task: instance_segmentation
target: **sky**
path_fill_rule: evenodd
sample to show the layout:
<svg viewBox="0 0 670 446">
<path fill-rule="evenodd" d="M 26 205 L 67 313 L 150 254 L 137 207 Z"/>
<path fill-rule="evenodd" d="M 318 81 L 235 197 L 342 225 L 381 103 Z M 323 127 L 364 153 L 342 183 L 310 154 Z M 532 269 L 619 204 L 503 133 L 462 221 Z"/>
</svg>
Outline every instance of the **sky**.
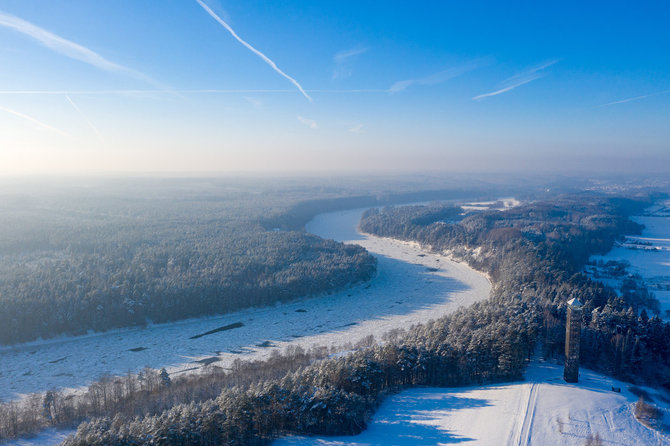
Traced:
<svg viewBox="0 0 670 446">
<path fill-rule="evenodd" d="M 506 2 L 299 1 L 164 0 L 160 1 L 0 0 L 0 175 L 79 173 L 359 172 L 552 171 L 664 172 L 670 170 L 670 7 L 667 2 Z"/>
</svg>

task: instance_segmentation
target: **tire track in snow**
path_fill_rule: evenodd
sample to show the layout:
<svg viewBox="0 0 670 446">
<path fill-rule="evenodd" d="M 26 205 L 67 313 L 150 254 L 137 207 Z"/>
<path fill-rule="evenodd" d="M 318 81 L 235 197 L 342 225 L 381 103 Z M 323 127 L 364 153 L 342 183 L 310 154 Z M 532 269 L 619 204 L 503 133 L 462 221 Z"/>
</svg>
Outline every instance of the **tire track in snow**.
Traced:
<svg viewBox="0 0 670 446">
<path fill-rule="evenodd" d="M 609 430 L 611 432 L 615 431 L 615 428 L 613 420 L 613 414 L 611 410 L 608 411 L 603 413 L 602 415 L 605 422 L 605 424 Z"/>
<path fill-rule="evenodd" d="M 518 425 L 520 414 L 528 409 L 526 407 L 530 394 L 528 391 L 528 396 L 525 396 L 526 392 L 526 387 L 520 385 L 519 391 L 515 395 L 516 408 L 512 412 L 512 421 L 506 441 L 501 443 L 509 446 L 518 444 L 521 432 L 521 428 Z"/>
<path fill-rule="evenodd" d="M 527 446 L 529 443 L 531 435 L 532 424 L 534 415 L 538 392 L 538 383 L 532 383 L 530 389 L 529 395 L 525 411 L 524 412 L 524 418 L 519 435 L 518 446 Z"/>
</svg>

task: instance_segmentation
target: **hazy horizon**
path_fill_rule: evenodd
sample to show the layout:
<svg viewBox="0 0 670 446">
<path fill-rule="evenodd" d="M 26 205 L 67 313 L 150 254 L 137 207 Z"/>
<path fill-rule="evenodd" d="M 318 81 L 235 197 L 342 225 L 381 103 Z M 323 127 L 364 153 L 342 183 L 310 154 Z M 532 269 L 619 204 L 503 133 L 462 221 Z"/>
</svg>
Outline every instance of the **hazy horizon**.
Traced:
<svg viewBox="0 0 670 446">
<path fill-rule="evenodd" d="M 662 173 L 670 169 L 670 64 L 668 57 L 670 6 L 658 3 L 632 6 L 628 2 L 535 4 L 517 8 L 484 2 L 462 4 L 390 2 L 381 9 L 376 2 L 273 3 L 202 0 L 155 5 L 127 0 L 109 3 L 70 1 L 0 0 L 0 175 L 25 175 L 311 173 L 393 174 L 410 172 L 593 173 Z"/>
</svg>

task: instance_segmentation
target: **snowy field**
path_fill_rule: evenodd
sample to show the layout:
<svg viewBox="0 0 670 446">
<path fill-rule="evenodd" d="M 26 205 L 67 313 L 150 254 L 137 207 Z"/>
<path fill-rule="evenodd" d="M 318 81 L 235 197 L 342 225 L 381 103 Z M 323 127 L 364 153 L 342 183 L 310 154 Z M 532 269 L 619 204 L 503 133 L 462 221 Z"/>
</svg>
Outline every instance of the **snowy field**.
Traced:
<svg viewBox="0 0 670 446">
<path fill-rule="evenodd" d="M 644 280 L 660 302 L 662 315 L 667 320 L 666 310 L 670 310 L 670 214 L 668 210 L 669 202 L 647 210 L 644 216 L 638 216 L 631 219 L 646 226 L 640 236 L 627 236 L 625 242 L 614 248 L 604 256 L 593 256 L 590 260 L 607 262 L 609 260 L 625 261 L 630 263 L 629 272 L 639 274 Z M 603 282 L 616 286 L 618 282 L 605 278 L 598 278 Z"/>
<path fill-rule="evenodd" d="M 328 437 L 287 437 L 274 442 L 272 446 L 304 446 L 308 445 L 335 446 L 441 445 L 456 444 L 503 446 L 550 445 L 584 445 L 588 436 L 598 434 L 604 445 L 670 445 L 670 438 L 648 428 L 637 421 L 632 412 L 637 397 L 629 391 L 626 384 L 586 370 L 581 370 L 579 384 L 566 384 L 562 378 L 562 367 L 553 364 L 536 362 L 529 367 L 525 382 L 464 388 L 414 388 L 389 397 L 380 407 L 369 424 L 368 429 L 356 436 Z M 657 404 L 663 400 L 653 391 L 646 388 Z M 612 386 L 621 388 L 621 393 L 613 392 Z"/>
<path fill-rule="evenodd" d="M 486 277 L 463 264 L 454 262 L 443 256 L 424 252 L 415 244 L 361 235 L 356 230 L 363 209 L 318 215 L 308 226 L 308 230 L 320 236 L 362 245 L 378 258 L 378 274 L 371 282 L 334 294 L 265 308 L 245 310 L 222 316 L 188 320 L 175 323 L 154 325 L 144 329 L 127 329 L 79 337 L 71 337 L 0 348 L 0 399 L 9 400 L 31 392 L 42 392 L 52 388 L 70 389 L 81 387 L 105 374 L 123 374 L 137 371 L 146 366 L 154 368 L 166 367 L 171 374 L 197 372 L 209 362 L 226 368 L 235 358 L 266 357 L 275 349 L 282 349 L 288 345 L 299 345 L 307 348 L 313 345 L 340 346 L 360 340 L 371 334 L 378 338 L 392 329 L 426 321 L 487 297 L 490 291 L 490 284 Z M 225 326 L 234 328 L 193 339 L 192 337 Z"/>
<path fill-rule="evenodd" d="M 31 438 L 24 438 L 2 443 L 5 446 L 55 446 L 63 442 L 69 435 L 77 431 L 75 430 L 66 430 L 48 429 Z"/>
</svg>

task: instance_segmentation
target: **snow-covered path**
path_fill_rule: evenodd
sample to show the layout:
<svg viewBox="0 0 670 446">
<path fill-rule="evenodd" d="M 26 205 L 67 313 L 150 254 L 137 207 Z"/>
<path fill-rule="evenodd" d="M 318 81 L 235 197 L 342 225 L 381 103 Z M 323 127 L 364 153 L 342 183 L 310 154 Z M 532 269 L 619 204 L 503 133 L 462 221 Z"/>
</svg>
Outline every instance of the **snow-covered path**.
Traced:
<svg viewBox="0 0 670 446">
<path fill-rule="evenodd" d="M 550 445 L 554 446 L 583 445 L 589 435 L 599 434 L 603 445 L 670 445 L 670 439 L 640 424 L 633 416 L 632 409 L 637 397 L 629 391 L 626 384 L 587 370 L 581 370 L 579 384 L 566 384 L 562 378 L 562 367 L 554 364 L 536 362 L 529 367 L 526 382 L 463 388 L 414 388 L 389 397 L 380 407 L 366 430 L 359 435 L 348 437 L 291 437 L 278 440 L 272 446 L 341 445 L 364 446 L 410 445 L 415 446 L 460 443 L 471 445 L 511 446 L 524 445 Z M 655 398 L 655 402 L 667 405 L 652 389 L 645 389 Z M 613 392 L 612 386 L 621 388 L 621 393 Z"/>
<path fill-rule="evenodd" d="M 483 275 L 462 264 L 454 262 L 443 256 L 424 252 L 415 244 L 362 235 L 355 231 L 363 209 L 318 215 L 306 228 L 319 236 L 361 244 L 378 258 L 378 275 L 370 282 L 335 294 L 265 308 L 249 309 L 225 315 L 151 326 L 145 329 L 127 329 L 79 337 L 70 337 L 0 349 L 0 399 L 11 399 L 27 393 L 45 391 L 51 388 L 78 388 L 106 373 L 119 374 L 137 371 L 145 366 L 155 368 L 166 367 L 170 373 L 196 372 L 209 362 L 225 367 L 236 358 L 268 356 L 273 349 L 282 349 L 289 344 L 307 347 L 314 345 L 340 346 L 360 340 L 371 334 L 378 337 L 394 328 L 400 328 L 435 318 L 488 296 L 491 284 Z M 235 328 L 192 339 L 196 335 L 229 325 Z"/>
</svg>

